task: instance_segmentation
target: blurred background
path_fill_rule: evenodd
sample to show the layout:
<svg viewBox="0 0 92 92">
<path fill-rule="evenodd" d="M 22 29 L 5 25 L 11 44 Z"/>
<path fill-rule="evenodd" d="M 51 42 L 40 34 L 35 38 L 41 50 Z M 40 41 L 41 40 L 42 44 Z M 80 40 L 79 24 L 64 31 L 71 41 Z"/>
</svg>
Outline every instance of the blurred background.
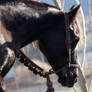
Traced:
<svg viewBox="0 0 92 92">
<path fill-rule="evenodd" d="M 90 0 L 61 0 L 62 8 L 66 11 L 68 11 L 69 7 L 70 9 L 72 5 L 77 5 L 76 1 L 77 1 L 81 2 L 83 11 L 83 16 L 82 17 L 80 13 L 78 18 L 82 26 L 83 24 L 83 18 L 82 18 L 84 15 L 85 23 L 85 31 L 82 27 L 82 34 L 85 36 L 82 38 L 87 40 L 82 41 L 87 43 L 79 43 L 78 50 L 78 56 L 80 64 L 84 65 L 83 66 L 83 72 L 85 80 L 86 85 L 87 83 L 88 90 L 90 87 L 90 91 L 88 92 L 92 92 L 92 82 L 91 84 L 92 78 L 92 1 Z M 42 78 L 38 75 L 35 75 L 30 71 L 16 59 L 16 61 L 10 72 L 9 72 L 5 78 L 5 80 L 3 84 L 3 88 L 7 91 L 5 92 L 46 92 L 47 87 L 46 86 L 46 80 Z M 34 44 L 31 44 L 23 48 L 24 53 L 31 59 L 35 61 L 38 65 L 40 64 L 44 64 L 44 65 L 47 69 L 49 66 L 46 59 L 42 53 L 40 51 L 38 46 L 34 46 Z M 55 92 L 77 92 L 72 88 L 65 88 L 60 85 L 57 81 L 57 76 L 53 74 L 53 75 L 50 76 L 52 81 L 53 81 L 54 86 L 55 90 Z M 33 0 L 35 1 L 39 1 L 47 3 L 53 5 L 55 0 Z M 78 83 L 76 83 L 75 86 L 79 92 L 81 92 L 80 87 Z M 86 51 L 84 51 L 85 49 L 86 47 Z M 84 58 L 82 57 L 85 56 Z M 60 0 L 56 0 L 58 1 Z"/>
</svg>

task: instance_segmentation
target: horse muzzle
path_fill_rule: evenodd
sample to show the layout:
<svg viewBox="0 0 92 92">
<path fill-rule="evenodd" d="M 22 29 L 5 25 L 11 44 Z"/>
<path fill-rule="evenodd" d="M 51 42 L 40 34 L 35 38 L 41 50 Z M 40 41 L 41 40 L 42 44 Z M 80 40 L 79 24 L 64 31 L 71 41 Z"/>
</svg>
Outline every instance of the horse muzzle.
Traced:
<svg viewBox="0 0 92 92">
<path fill-rule="evenodd" d="M 77 81 L 77 74 L 75 73 L 69 72 L 67 73 L 62 76 L 63 75 L 59 76 L 58 82 L 63 86 L 68 87 L 73 87 L 74 85 Z"/>
</svg>

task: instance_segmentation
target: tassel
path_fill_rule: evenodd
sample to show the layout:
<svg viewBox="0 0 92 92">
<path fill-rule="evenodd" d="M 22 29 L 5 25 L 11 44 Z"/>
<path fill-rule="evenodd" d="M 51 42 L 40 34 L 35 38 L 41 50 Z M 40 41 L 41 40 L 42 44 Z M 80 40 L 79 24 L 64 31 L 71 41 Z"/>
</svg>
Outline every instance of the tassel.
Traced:
<svg viewBox="0 0 92 92">
<path fill-rule="evenodd" d="M 53 84 L 52 81 L 51 81 L 49 76 L 46 77 L 47 81 L 47 91 L 45 92 L 54 92 Z"/>
</svg>

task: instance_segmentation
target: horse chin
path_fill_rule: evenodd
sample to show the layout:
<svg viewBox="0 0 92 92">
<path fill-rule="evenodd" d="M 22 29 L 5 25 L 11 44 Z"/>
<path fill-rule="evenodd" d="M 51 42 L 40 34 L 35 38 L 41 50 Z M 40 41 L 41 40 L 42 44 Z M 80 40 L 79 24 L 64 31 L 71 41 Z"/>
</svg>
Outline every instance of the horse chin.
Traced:
<svg viewBox="0 0 92 92">
<path fill-rule="evenodd" d="M 58 81 L 62 86 L 67 87 L 69 88 L 74 86 L 75 83 L 70 81 L 62 80 L 59 79 Z"/>
<path fill-rule="evenodd" d="M 59 77 L 58 81 L 61 85 L 65 87 L 70 87 L 68 88 L 75 86 L 73 85 L 77 82 L 77 78 L 76 74 L 69 76 L 69 74 L 66 74 L 66 76 L 61 76 L 63 75 L 59 76 Z"/>
</svg>

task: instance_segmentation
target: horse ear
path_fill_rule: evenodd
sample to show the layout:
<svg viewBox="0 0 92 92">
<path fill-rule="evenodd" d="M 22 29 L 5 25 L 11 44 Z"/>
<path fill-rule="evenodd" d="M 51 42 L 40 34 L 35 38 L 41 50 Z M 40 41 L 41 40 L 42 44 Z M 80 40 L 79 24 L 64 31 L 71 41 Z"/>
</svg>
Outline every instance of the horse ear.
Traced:
<svg viewBox="0 0 92 92">
<path fill-rule="evenodd" d="M 76 18 L 77 15 L 81 5 L 80 3 L 78 6 L 74 8 L 74 6 L 71 10 L 70 9 L 68 13 L 69 15 L 70 22 L 73 22 Z"/>
<path fill-rule="evenodd" d="M 70 12 L 73 8 L 74 10 L 75 5 L 74 5 L 69 9 Z"/>
</svg>

